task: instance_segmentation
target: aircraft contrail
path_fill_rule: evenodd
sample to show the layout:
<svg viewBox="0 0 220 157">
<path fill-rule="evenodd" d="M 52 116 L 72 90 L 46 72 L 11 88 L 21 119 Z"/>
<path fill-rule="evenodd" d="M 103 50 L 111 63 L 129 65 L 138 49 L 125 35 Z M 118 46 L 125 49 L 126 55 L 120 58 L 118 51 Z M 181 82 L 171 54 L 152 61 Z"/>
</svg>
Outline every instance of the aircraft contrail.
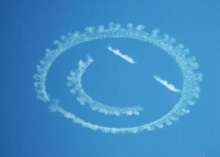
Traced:
<svg viewBox="0 0 220 157">
<path fill-rule="evenodd" d="M 174 92 L 180 93 L 180 90 L 177 88 L 172 84 L 171 84 L 167 81 L 160 78 L 159 76 L 155 75 L 154 74 L 154 79 L 163 85 L 170 90 Z"/>
<path fill-rule="evenodd" d="M 136 62 L 134 59 L 127 55 L 126 54 L 122 54 L 119 49 L 114 49 L 110 46 L 108 46 L 107 49 L 111 52 L 112 52 L 116 55 L 120 57 L 126 61 L 132 64 L 135 64 Z"/>
<path fill-rule="evenodd" d="M 77 96 L 77 101 L 82 105 L 89 105 L 92 110 L 96 110 L 101 113 L 103 113 L 107 115 L 114 115 L 119 116 L 122 114 L 130 116 L 135 115 L 139 115 L 140 111 L 142 110 L 141 106 L 137 106 L 119 107 L 105 104 L 101 102 L 94 100 L 84 91 L 83 86 L 81 82 L 83 74 L 94 60 L 94 59 L 89 56 L 87 56 L 87 60 L 85 61 L 80 60 L 78 64 L 78 69 L 74 71 L 71 71 L 69 76 L 66 78 L 68 79 L 67 86 L 71 88 L 70 91 L 72 94 L 76 94 Z"/>
</svg>

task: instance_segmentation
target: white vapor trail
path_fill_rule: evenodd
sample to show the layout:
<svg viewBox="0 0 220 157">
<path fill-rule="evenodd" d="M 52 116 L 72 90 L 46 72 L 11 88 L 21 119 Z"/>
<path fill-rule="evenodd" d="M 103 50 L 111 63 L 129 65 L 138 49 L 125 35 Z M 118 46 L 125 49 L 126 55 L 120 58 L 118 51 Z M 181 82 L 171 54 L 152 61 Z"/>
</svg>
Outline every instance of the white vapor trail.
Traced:
<svg viewBox="0 0 220 157">
<path fill-rule="evenodd" d="M 78 69 L 70 72 L 70 76 L 67 77 L 68 80 L 67 85 L 67 86 L 71 88 L 70 91 L 72 94 L 76 94 L 77 96 L 77 101 L 82 105 L 89 105 L 91 109 L 107 115 L 113 115 L 120 116 L 121 114 L 130 115 L 139 115 L 139 114 L 142 109 L 140 106 L 124 107 L 111 106 L 97 101 L 92 99 L 88 94 L 84 91 L 82 83 L 82 77 L 84 73 L 86 70 L 94 60 L 89 56 L 87 56 L 87 60 L 85 61 L 80 60 L 78 64 Z"/>
<path fill-rule="evenodd" d="M 159 76 L 155 75 L 154 74 L 154 79 L 166 87 L 170 90 L 174 92 L 180 93 L 180 90 L 176 88 L 173 84 L 171 84 L 166 80 L 161 79 Z"/>
<path fill-rule="evenodd" d="M 134 59 L 129 56 L 125 54 L 122 54 L 119 49 L 114 49 L 110 46 L 108 46 L 107 49 L 111 52 L 120 57 L 126 61 L 132 64 L 135 64 L 136 62 Z"/>
</svg>

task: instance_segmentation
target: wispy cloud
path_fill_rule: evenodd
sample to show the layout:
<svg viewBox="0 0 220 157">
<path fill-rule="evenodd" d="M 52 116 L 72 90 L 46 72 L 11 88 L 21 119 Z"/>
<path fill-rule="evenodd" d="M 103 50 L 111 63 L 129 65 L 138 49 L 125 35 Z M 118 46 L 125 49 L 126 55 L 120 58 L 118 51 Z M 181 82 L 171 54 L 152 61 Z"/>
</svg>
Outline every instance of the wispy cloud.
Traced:
<svg viewBox="0 0 220 157">
<path fill-rule="evenodd" d="M 134 59 L 129 56 L 125 54 L 122 54 L 119 49 L 114 49 L 110 46 L 108 46 L 107 49 L 111 52 L 120 57 L 126 61 L 132 64 L 135 64 L 136 62 Z"/>
<path fill-rule="evenodd" d="M 163 85 L 170 90 L 174 92 L 180 93 L 180 90 L 177 88 L 172 84 L 171 84 L 166 80 L 161 79 L 159 76 L 155 75 L 154 74 L 154 79 Z"/>
</svg>

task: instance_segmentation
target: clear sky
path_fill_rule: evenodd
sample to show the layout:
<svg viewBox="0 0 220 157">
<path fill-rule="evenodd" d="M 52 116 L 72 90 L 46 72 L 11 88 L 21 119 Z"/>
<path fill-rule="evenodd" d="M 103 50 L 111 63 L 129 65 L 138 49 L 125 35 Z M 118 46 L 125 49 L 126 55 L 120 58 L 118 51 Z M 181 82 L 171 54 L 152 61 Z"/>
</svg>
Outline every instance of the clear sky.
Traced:
<svg viewBox="0 0 220 157">
<path fill-rule="evenodd" d="M 135 1 L 121 0 L 69 0 L 65 1 L 23 0 L 18 1 L 9 0 L 0 2 L 1 31 L 0 44 L 1 48 L 0 57 L 1 78 L 0 95 L 0 156 L 5 157 L 111 157 L 177 157 L 220 157 L 220 100 L 218 95 L 220 88 L 220 52 L 220 2 L 216 0 L 196 0 L 192 1 L 174 0 L 165 1 L 161 0 L 152 1 L 140 0 Z M 77 124 L 66 118 L 60 113 L 52 113 L 48 107 L 52 104 L 45 103 L 36 98 L 36 95 L 33 76 L 36 71 L 36 66 L 44 56 L 46 48 L 55 49 L 54 40 L 61 40 L 62 35 L 78 31 L 83 34 L 85 27 L 90 26 L 97 28 L 101 25 L 108 27 L 109 22 L 119 23 L 125 28 L 129 22 L 135 25 L 141 24 L 145 26 L 145 32 L 151 33 L 153 29 L 158 28 L 161 36 L 167 34 L 176 39 L 176 43 L 180 43 L 190 50 L 190 56 L 195 56 L 199 66 L 199 70 L 203 75 L 203 79 L 200 85 L 201 89 L 200 96 L 196 101 L 195 105 L 189 107 L 190 113 L 180 117 L 172 125 L 150 131 L 145 130 L 135 134 L 123 133 L 114 134 L 101 131 L 95 131 Z M 157 46 L 129 38 L 107 38 L 102 40 L 93 40 L 89 42 L 84 42 L 67 50 L 55 60 L 48 72 L 46 84 L 48 93 L 51 99 L 59 99 L 61 106 L 76 116 L 92 124 L 108 127 L 131 127 L 149 123 L 160 118 L 171 110 L 181 97 L 184 79 L 180 68 L 172 57 Z M 73 77 L 72 82 L 66 78 L 80 74 L 79 67 L 83 68 L 83 64 L 78 65 L 80 60 L 85 63 L 90 56 L 93 61 L 80 78 Z M 83 88 L 73 87 L 81 84 Z M 84 106 L 85 97 L 89 98 Z M 120 111 L 119 117 L 114 111 Z M 70 82 L 69 87 L 65 84 Z"/>
</svg>

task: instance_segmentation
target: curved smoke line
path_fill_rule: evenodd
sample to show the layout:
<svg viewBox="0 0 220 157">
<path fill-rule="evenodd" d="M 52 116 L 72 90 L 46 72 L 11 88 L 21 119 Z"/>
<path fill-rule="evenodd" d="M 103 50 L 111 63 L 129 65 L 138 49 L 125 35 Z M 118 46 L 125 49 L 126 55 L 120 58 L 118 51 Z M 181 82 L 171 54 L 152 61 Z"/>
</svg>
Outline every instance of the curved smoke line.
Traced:
<svg viewBox="0 0 220 157">
<path fill-rule="evenodd" d="M 90 57 L 88 56 L 86 61 L 84 63 L 81 59 L 78 64 L 78 69 L 75 71 L 71 71 L 69 76 L 66 78 L 68 79 L 67 86 L 71 88 L 70 91 L 73 94 L 77 94 L 77 100 L 81 105 L 85 105 L 88 104 L 92 110 L 96 110 L 101 113 L 103 113 L 107 115 L 113 115 L 120 116 L 121 114 L 130 115 L 139 115 L 139 112 L 143 109 L 139 106 L 131 107 L 124 107 L 110 106 L 100 102 L 93 100 L 84 90 L 82 84 L 82 77 L 84 73 L 86 70 L 94 60 Z"/>
</svg>

